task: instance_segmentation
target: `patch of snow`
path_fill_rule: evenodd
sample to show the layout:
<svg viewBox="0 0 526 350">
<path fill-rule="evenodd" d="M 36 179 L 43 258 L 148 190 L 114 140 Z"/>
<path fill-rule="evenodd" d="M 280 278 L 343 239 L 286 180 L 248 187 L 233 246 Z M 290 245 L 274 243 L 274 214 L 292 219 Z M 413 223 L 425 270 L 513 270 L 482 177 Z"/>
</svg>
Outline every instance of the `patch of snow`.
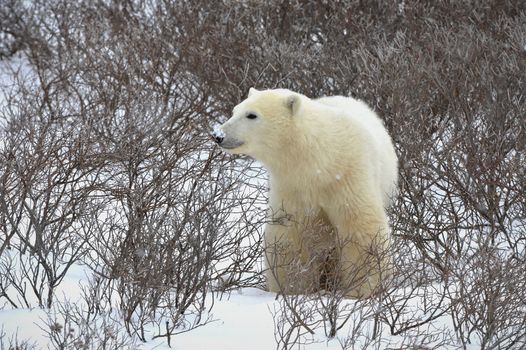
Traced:
<svg viewBox="0 0 526 350">
<path fill-rule="evenodd" d="M 7 339 L 12 338 L 16 333 L 16 337 L 20 343 L 21 342 L 26 340 L 30 343 L 34 343 L 39 348 L 46 349 L 49 342 L 49 340 L 38 324 L 39 321 L 46 318 L 46 314 L 45 310 L 39 309 L 17 309 L 15 310 L 0 310 L 0 328 L 3 328 Z"/>
</svg>

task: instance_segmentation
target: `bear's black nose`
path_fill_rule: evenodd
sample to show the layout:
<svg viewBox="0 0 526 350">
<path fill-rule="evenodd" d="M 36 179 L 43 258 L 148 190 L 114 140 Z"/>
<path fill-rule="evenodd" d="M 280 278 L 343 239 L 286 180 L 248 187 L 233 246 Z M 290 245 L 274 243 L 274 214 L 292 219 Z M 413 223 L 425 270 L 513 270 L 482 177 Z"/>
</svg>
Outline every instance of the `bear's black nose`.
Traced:
<svg viewBox="0 0 526 350">
<path fill-rule="evenodd" d="M 224 139 L 224 137 L 219 135 L 214 135 L 214 140 L 215 138 L 216 143 L 221 144 Z"/>
<path fill-rule="evenodd" d="M 216 126 L 212 132 L 211 133 L 212 138 L 214 139 L 217 144 L 221 144 L 224 140 L 224 133 L 219 126 Z"/>
</svg>

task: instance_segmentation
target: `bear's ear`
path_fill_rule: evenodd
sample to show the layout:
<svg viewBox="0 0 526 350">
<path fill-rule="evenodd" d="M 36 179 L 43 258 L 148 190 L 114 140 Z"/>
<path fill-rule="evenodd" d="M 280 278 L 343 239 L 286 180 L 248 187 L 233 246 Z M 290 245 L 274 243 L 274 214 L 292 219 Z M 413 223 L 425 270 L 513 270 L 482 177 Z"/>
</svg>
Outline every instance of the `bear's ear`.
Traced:
<svg viewBox="0 0 526 350">
<path fill-rule="evenodd" d="M 258 91 L 258 90 L 252 87 L 249 89 L 248 96 L 249 97 L 254 94 L 260 91 Z"/>
<path fill-rule="evenodd" d="M 289 110 L 291 111 L 291 115 L 295 115 L 298 110 L 300 106 L 300 100 L 299 96 L 294 94 L 287 97 L 286 101 L 286 105 Z"/>
</svg>

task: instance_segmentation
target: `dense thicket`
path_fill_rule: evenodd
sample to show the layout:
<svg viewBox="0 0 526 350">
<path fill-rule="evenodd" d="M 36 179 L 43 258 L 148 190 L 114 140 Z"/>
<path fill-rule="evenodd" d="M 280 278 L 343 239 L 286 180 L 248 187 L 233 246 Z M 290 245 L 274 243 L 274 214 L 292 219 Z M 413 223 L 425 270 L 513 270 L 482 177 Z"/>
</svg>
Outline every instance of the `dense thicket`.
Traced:
<svg viewBox="0 0 526 350">
<path fill-rule="evenodd" d="M 53 305 L 55 290 L 74 262 L 88 263 L 96 272 L 91 291 L 85 296 L 95 315 L 118 299 L 127 330 L 145 340 L 144 325 L 163 321 L 157 336 L 166 336 L 203 322 L 204 297 L 209 292 L 260 283 L 259 270 L 265 187 L 260 170 L 248 160 L 225 157 L 209 141 L 208 132 L 214 123 L 224 121 L 250 88 L 286 87 L 313 97 L 340 94 L 362 98 L 380 114 L 394 139 L 400 160 L 400 192 L 390 212 L 394 238 L 395 280 L 386 289 L 368 317 L 394 335 L 403 335 L 405 346 L 478 343 L 482 348 L 518 349 L 526 345 L 526 155 L 526 4 L 522 1 L 503 0 L 485 1 L 231 1 L 30 1 L 4 0 L 0 9 L 1 106 L 0 179 L 0 301 L 12 307 Z M 329 322 L 333 331 L 348 313 L 335 302 L 328 317 L 326 307 L 319 307 L 322 322 L 311 326 L 297 320 L 304 310 L 296 300 L 287 300 L 276 314 L 279 345 L 285 349 L 314 327 Z M 440 317 L 449 319 L 451 328 L 431 331 L 427 326 Z M 379 344 L 376 330 L 364 344 Z M 349 341 L 342 348 L 357 346 Z"/>
</svg>

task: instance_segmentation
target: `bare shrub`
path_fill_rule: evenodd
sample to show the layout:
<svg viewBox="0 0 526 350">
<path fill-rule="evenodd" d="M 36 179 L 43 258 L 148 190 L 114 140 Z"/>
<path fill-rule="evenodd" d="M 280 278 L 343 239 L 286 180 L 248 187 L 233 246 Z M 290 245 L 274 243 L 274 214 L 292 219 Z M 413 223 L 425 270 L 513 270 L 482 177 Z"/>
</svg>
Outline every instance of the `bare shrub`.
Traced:
<svg viewBox="0 0 526 350">
<path fill-rule="evenodd" d="M 88 201 L 87 197 L 97 189 L 99 165 L 95 163 L 85 166 L 90 150 L 85 146 L 86 132 L 75 118 L 79 113 L 78 107 L 72 105 L 68 93 L 59 87 L 58 78 L 36 68 L 31 79 L 25 79 L 22 71 L 14 71 L 12 77 L 18 84 L 5 94 L 9 107 L 2 110 L 2 119 L 6 120 L 2 150 L 2 173 L 0 189 L 0 200 L 4 233 L 1 248 L 4 279 L 10 280 L 13 293 L 18 293 L 17 299 L 10 297 L 12 306 L 30 306 L 34 305 L 26 292 L 36 297 L 36 305 L 51 307 L 54 291 L 72 265 L 80 260 L 85 252 L 85 241 L 81 236 L 94 234 L 92 216 L 97 209 L 97 205 Z"/>
<path fill-rule="evenodd" d="M 18 334 L 13 334 L 15 335 L 8 336 L 2 327 L 0 330 L 0 350 L 33 350 L 37 349 L 36 344 L 28 340 L 22 340 L 18 339 Z"/>
<path fill-rule="evenodd" d="M 127 349 L 139 349 L 138 341 L 130 337 L 126 332 L 121 320 L 107 313 L 97 315 L 93 317 L 88 313 L 77 305 L 69 302 L 64 302 L 48 311 L 47 318 L 41 320 L 39 326 L 50 341 L 50 346 L 54 349 L 88 349 L 92 350 Z"/>
<path fill-rule="evenodd" d="M 2 207 L 2 265 L 1 296 L 13 307 L 34 305 L 29 295 L 35 294 L 38 306 L 52 307 L 55 289 L 74 263 L 83 263 L 92 268 L 98 279 L 88 294 L 103 296 L 98 302 L 90 299 L 88 306 L 93 313 L 101 313 L 118 306 L 127 331 L 145 341 L 153 337 L 167 337 L 203 323 L 208 319 L 204 303 L 207 295 L 216 290 L 223 292 L 237 287 L 262 284 L 258 269 L 261 252 L 259 232 L 263 217 L 254 208 L 261 200 L 261 187 L 253 177 L 259 173 L 248 164 L 227 158 L 212 147 L 208 134 L 216 115 L 217 100 L 191 70 L 199 68 L 198 62 L 188 61 L 189 50 L 183 42 L 193 39 L 177 32 L 180 28 L 163 16 L 155 17 L 149 4 L 72 4 L 62 1 L 36 2 L 14 6 L 23 19 L 11 13 L 1 12 L 9 25 L 5 32 L 21 43 L 25 55 L 6 62 L 5 71 L 12 83 L 3 87 L 6 108 L 2 112 L 3 135 L 0 203 Z M 147 334 L 146 324 L 162 325 L 158 334 Z M 181 39 L 170 44 L 157 40 L 157 35 Z"/>
</svg>

